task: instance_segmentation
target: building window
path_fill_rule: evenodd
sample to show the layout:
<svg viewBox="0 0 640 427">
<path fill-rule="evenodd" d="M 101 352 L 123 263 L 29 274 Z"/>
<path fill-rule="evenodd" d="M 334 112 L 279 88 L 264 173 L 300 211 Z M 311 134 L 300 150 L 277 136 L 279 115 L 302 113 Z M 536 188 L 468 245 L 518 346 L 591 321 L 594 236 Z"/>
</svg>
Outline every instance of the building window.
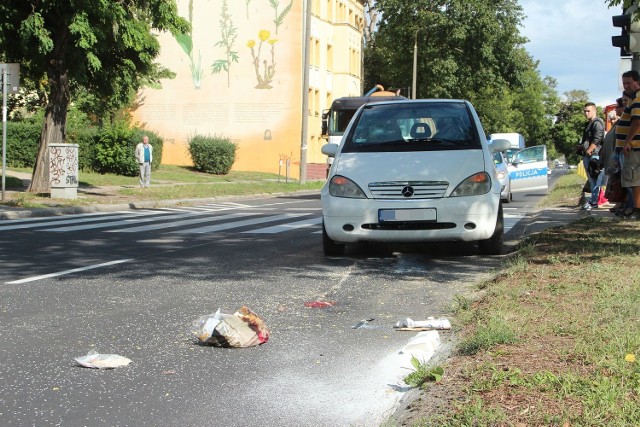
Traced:
<svg viewBox="0 0 640 427">
<path fill-rule="evenodd" d="M 327 63 L 326 69 L 329 71 L 333 71 L 334 66 L 333 63 L 333 46 L 331 45 L 327 45 L 326 59 Z"/>
<path fill-rule="evenodd" d="M 327 21 L 331 23 L 333 22 L 334 18 L 334 0 L 327 0 Z"/>
<path fill-rule="evenodd" d="M 309 88 L 308 95 L 308 115 L 311 116 L 313 115 L 312 111 L 314 103 L 313 102 L 313 93 L 314 93 L 313 89 Z"/>
<path fill-rule="evenodd" d="M 320 108 L 320 101 L 319 90 L 315 88 L 313 97 L 314 103 L 314 114 L 317 118 L 319 116 Z"/>
<path fill-rule="evenodd" d="M 316 39 L 314 42 L 315 47 L 314 51 L 315 59 L 314 64 L 316 67 L 320 67 L 321 63 L 321 57 L 320 40 Z"/>
</svg>

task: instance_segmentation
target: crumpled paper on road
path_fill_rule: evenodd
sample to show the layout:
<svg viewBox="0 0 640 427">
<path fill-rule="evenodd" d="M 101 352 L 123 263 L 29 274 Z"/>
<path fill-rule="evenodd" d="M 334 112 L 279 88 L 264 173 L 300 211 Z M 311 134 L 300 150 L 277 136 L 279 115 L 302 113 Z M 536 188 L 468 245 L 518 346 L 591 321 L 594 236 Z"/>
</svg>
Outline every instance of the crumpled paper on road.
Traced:
<svg viewBox="0 0 640 427">
<path fill-rule="evenodd" d="M 78 364 L 84 367 L 96 369 L 113 369 L 119 367 L 126 366 L 132 362 L 130 359 L 116 354 L 100 354 L 93 350 L 86 355 L 74 359 Z"/>
</svg>

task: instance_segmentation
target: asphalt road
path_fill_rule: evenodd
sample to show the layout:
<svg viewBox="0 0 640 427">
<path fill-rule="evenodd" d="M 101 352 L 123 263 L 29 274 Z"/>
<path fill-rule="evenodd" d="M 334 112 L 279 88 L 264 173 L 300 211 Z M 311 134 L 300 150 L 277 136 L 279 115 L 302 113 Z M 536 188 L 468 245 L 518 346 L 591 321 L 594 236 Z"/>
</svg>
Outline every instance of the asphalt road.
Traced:
<svg viewBox="0 0 640 427">
<path fill-rule="evenodd" d="M 0 221 L 0 426 L 249 426 L 376 426 L 391 415 L 408 388 L 402 383 L 407 359 L 398 352 L 415 333 L 394 331 L 393 324 L 408 317 L 418 320 L 449 315 L 453 296 L 475 292 L 475 283 L 494 274 L 503 257 L 480 257 L 473 246 L 456 244 L 385 248 L 354 248 L 347 257 L 327 258 L 322 254 L 318 195 L 237 201 L 199 207 Z M 193 321 L 220 308 L 232 311 L 245 304 L 263 317 L 271 331 L 270 341 L 256 348 L 224 349 L 198 345 L 189 331 Z M 113 370 L 96 370 L 79 367 L 74 360 L 92 350 L 106 354 L 118 354 L 133 360 L 131 365 Z M 521 235 L 520 220 L 541 199 L 542 193 L 518 198 L 505 209 L 510 235 Z M 332 308 L 306 308 L 304 303 L 321 300 L 336 302 Z M 359 329 L 352 328 L 363 319 L 372 319 Z"/>
</svg>

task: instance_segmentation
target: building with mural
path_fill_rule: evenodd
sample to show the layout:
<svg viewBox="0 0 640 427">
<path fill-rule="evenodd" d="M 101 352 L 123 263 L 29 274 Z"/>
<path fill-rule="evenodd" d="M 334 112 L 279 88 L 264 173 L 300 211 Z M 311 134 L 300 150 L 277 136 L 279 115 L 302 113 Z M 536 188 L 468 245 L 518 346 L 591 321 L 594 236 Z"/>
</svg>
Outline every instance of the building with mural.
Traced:
<svg viewBox="0 0 640 427">
<path fill-rule="evenodd" d="M 133 112 L 133 119 L 164 138 L 163 164 L 192 165 L 188 150 L 188 139 L 195 135 L 222 135 L 238 144 L 237 159 L 232 169 L 278 173 L 284 173 L 288 163 L 291 178 L 299 178 L 302 147 L 306 146 L 307 179 L 325 177 L 326 157 L 319 152 L 324 140 L 321 136 L 321 115 L 335 97 L 361 95 L 362 53 L 364 17 L 364 2 L 360 0 L 311 0 L 310 27 L 306 28 L 307 0 L 177 0 L 180 15 L 188 19 L 192 26 L 192 32 L 175 37 L 167 33 L 158 34 L 162 52 L 157 61 L 177 74 L 174 79 L 163 80 L 161 89 L 147 88 L 140 93 L 140 107 Z M 307 123 L 306 142 L 302 141 L 303 119 Z M 308 86 L 304 85 L 305 68 L 308 69 Z M 305 100 L 308 106 L 307 111 L 302 111 Z"/>
</svg>

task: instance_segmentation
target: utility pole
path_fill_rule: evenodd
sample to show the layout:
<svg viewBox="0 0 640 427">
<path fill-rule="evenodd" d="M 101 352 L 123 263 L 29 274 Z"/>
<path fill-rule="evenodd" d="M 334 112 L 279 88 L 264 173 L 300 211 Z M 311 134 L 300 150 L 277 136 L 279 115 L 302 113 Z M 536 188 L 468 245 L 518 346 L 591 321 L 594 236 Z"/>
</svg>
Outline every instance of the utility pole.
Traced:
<svg viewBox="0 0 640 427">
<path fill-rule="evenodd" d="M 303 71 L 302 104 L 301 119 L 302 117 L 301 138 L 300 171 L 300 184 L 306 184 L 307 166 L 307 148 L 308 128 L 309 114 L 308 116 L 309 104 L 309 90 L 310 42 L 311 8 L 312 0 L 306 0 L 305 5 L 305 22 L 303 46 L 304 52 Z"/>
</svg>

